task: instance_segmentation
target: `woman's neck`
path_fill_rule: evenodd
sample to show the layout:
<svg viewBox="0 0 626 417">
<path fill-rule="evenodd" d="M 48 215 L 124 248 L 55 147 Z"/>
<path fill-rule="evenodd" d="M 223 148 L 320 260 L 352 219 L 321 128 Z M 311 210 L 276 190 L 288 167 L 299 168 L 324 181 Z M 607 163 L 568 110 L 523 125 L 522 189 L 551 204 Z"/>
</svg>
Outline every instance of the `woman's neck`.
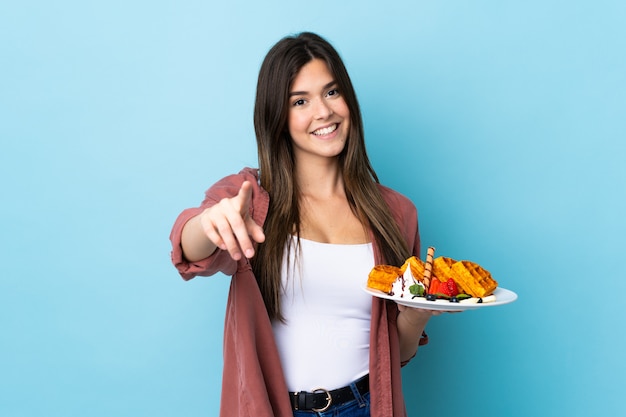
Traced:
<svg viewBox="0 0 626 417">
<path fill-rule="evenodd" d="M 305 170 L 301 168 L 297 170 L 296 178 L 300 191 L 299 201 L 300 225 L 300 237 L 318 242 L 338 244 L 362 244 L 370 241 L 369 232 L 355 215 L 346 197 L 343 180 L 339 167 L 336 163 L 324 165 L 307 165 Z"/>
<path fill-rule="evenodd" d="M 345 198 L 345 193 L 343 179 L 340 168 L 336 160 L 331 161 L 325 161 L 328 163 L 300 165 L 296 166 L 296 180 L 301 194 L 300 198 L 312 198 L 317 200 L 321 200 L 340 197 Z"/>
</svg>

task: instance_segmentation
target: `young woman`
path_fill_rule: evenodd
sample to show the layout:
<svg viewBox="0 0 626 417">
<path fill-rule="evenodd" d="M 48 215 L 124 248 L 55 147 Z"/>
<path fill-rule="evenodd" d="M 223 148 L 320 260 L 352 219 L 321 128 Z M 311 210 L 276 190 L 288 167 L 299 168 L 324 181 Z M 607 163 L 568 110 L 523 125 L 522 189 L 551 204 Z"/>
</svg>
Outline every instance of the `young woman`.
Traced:
<svg viewBox="0 0 626 417">
<path fill-rule="evenodd" d="M 267 54 L 259 73 L 254 119 L 260 169 L 247 168 L 216 183 L 208 190 L 201 206 L 183 211 L 176 221 L 171 234 L 173 262 L 184 279 L 221 272 L 232 277 L 225 320 L 224 363 L 221 416 L 407 416 L 401 389 L 401 367 L 415 355 L 418 345 L 426 342 L 423 331 L 433 312 L 403 307 L 366 294 L 362 289 L 374 264 L 402 265 L 408 257 L 420 254 L 416 208 L 407 198 L 380 184 L 366 153 L 360 110 L 349 76 L 338 53 L 326 40 L 312 33 L 302 33 L 279 41 Z"/>
</svg>

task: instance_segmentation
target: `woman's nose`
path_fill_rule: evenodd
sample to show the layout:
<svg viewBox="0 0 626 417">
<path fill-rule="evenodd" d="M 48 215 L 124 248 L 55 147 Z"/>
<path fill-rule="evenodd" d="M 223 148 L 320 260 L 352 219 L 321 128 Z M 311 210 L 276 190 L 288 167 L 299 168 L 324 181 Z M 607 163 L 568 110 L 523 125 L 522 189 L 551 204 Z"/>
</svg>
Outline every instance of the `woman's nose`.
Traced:
<svg viewBox="0 0 626 417">
<path fill-rule="evenodd" d="M 315 108 L 315 117 L 318 119 L 325 119 L 329 117 L 329 116 L 333 114 L 332 107 L 323 99 L 321 99 L 316 101 Z"/>
</svg>

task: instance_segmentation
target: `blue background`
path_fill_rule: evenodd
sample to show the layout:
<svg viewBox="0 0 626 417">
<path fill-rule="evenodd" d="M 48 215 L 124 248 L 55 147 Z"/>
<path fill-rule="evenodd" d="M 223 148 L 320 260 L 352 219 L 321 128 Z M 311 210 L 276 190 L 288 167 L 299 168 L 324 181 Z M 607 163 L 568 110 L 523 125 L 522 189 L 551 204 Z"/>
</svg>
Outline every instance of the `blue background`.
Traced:
<svg viewBox="0 0 626 417">
<path fill-rule="evenodd" d="M 512 305 L 434 318 L 429 325 L 431 342 L 403 372 L 410 416 L 589 416 L 622 414 L 626 370 L 624 355 L 626 196 L 626 58 L 625 1 L 498 0 L 257 2 L 157 1 L 24 1 L 0 4 L 0 177 L 2 193 L 0 216 L 0 416 L 217 416 L 221 370 L 221 342 L 228 277 L 182 281 L 169 262 L 169 229 L 181 209 L 199 204 L 209 184 L 245 165 L 257 166 L 252 115 L 257 70 L 268 48 L 285 34 L 313 29 L 329 39 L 342 54 L 360 97 L 370 155 L 383 182 L 409 196 L 419 208 L 423 243 L 437 248 L 436 254 L 478 261 L 504 286 L 520 296 Z"/>
</svg>

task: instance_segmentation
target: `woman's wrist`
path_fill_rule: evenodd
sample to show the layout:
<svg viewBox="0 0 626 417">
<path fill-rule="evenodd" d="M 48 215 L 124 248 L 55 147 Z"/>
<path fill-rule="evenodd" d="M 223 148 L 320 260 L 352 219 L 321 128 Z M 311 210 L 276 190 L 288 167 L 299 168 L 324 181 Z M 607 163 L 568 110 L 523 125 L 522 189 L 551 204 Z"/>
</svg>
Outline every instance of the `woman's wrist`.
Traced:
<svg viewBox="0 0 626 417">
<path fill-rule="evenodd" d="M 413 308 L 405 308 L 400 311 L 398 316 L 398 320 L 402 320 L 412 327 L 419 328 L 424 328 L 432 315 L 432 312 Z"/>
</svg>

